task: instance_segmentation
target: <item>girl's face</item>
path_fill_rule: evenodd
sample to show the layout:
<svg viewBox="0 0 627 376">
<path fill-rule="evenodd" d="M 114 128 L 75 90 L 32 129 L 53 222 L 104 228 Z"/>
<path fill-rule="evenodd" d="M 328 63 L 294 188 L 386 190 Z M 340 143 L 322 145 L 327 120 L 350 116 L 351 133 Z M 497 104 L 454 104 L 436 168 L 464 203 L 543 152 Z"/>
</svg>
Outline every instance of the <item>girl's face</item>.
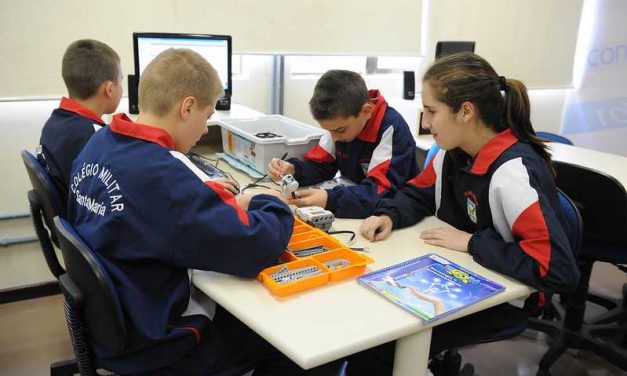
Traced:
<svg viewBox="0 0 627 376">
<path fill-rule="evenodd" d="M 457 113 L 453 113 L 448 105 L 436 99 L 434 91 L 429 82 L 423 82 L 422 89 L 423 116 L 421 126 L 430 131 L 434 139 L 440 148 L 446 150 L 453 149 L 460 146 L 463 140 L 465 127 L 461 121 L 461 110 Z"/>
</svg>

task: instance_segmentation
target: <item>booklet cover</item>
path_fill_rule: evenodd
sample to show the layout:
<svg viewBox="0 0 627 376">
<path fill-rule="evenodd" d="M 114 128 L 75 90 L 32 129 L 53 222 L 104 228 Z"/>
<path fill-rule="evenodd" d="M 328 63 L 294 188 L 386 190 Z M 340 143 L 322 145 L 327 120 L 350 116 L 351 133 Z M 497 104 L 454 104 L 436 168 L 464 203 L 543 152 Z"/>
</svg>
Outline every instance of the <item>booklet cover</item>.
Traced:
<svg viewBox="0 0 627 376">
<path fill-rule="evenodd" d="M 429 254 L 364 275 L 358 278 L 358 282 L 427 322 L 432 321 L 463 308 L 504 290 L 504 286 L 485 278 L 462 267 L 436 254 Z"/>
</svg>

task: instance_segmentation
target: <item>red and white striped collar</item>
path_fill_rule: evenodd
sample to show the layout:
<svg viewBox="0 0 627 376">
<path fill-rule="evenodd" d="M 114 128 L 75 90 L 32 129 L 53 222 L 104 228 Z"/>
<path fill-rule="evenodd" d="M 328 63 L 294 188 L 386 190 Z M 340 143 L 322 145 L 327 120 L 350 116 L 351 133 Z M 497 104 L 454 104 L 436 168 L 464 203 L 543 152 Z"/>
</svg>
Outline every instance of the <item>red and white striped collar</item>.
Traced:
<svg viewBox="0 0 627 376">
<path fill-rule="evenodd" d="M 372 143 L 376 142 L 377 138 L 383 118 L 387 109 L 387 103 L 383 96 L 380 94 L 379 90 L 369 90 L 369 94 L 370 100 L 374 102 L 374 106 L 372 114 L 370 118 L 367 122 L 364 128 L 360 133 L 357 138 L 364 141 Z"/>
<path fill-rule="evenodd" d="M 113 116 L 112 120 L 109 126 L 111 130 L 115 133 L 130 137 L 147 141 L 154 143 L 171 150 L 175 150 L 175 146 L 174 141 L 170 134 L 165 130 L 148 125 L 133 122 L 126 114 L 121 113 Z"/>
<path fill-rule="evenodd" d="M 62 97 L 59 107 L 60 109 L 78 114 L 84 117 L 103 125 L 105 125 L 105 123 L 98 114 L 87 108 L 77 101 L 66 97 Z"/>
<path fill-rule="evenodd" d="M 472 165 L 470 172 L 477 175 L 482 175 L 486 173 L 493 162 L 507 149 L 518 141 L 518 139 L 513 133 L 510 128 L 498 134 L 488 141 L 479 151 Z"/>
</svg>

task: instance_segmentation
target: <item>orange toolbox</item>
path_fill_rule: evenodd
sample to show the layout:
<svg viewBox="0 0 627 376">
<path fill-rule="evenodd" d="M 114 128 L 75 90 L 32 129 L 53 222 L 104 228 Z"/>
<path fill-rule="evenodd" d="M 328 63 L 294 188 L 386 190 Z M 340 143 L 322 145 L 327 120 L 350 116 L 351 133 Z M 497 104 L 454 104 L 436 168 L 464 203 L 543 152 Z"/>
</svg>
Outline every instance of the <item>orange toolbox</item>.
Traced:
<svg viewBox="0 0 627 376">
<path fill-rule="evenodd" d="M 367 265 L 375 260 L 362 253 L 354 251 L 329 234 L 305 223 L 299 219 L 295 217 L 294 229 L 286 250 L 280 258 L 281 264 L 266 268 L 258 275 L 258 279 L 273 293 L 278 296 L 285 296 L 332 282 L 357 276 L 363 274 Z"/>
</svg>

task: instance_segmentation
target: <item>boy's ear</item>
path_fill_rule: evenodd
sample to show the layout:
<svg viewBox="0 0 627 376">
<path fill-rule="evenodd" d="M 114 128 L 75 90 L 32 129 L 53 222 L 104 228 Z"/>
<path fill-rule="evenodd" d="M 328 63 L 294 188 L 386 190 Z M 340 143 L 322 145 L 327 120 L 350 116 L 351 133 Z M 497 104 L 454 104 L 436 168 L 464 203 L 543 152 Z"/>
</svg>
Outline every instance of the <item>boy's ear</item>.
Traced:
<svg viewBox="0 0 627 376">
<path fill-rule="evenodd" d="M 113 96 L 114 84 L 114 82 L 109 80 L 105 81 L 101 84 L 102 89 L 104 92 L 105 97 L 110 98 Z"/>
<path fill-rule="evenodd" d="M 182 100 L 180 108 L 180 116 L 183 120 L 187 120 L 191 113 L 195 104 L 196 104 L 196 100 L 193 96 L 188 96 Z"/>
<path fill-rule="evenodd" d="M 362 106 L 361 113 L 364 117 L 365 115 L 366 120 L 369 120 L 372 115 L 372 113 L 374 109 L 374 105 L 373 103 L 368 101 Z"/>
</svg>

